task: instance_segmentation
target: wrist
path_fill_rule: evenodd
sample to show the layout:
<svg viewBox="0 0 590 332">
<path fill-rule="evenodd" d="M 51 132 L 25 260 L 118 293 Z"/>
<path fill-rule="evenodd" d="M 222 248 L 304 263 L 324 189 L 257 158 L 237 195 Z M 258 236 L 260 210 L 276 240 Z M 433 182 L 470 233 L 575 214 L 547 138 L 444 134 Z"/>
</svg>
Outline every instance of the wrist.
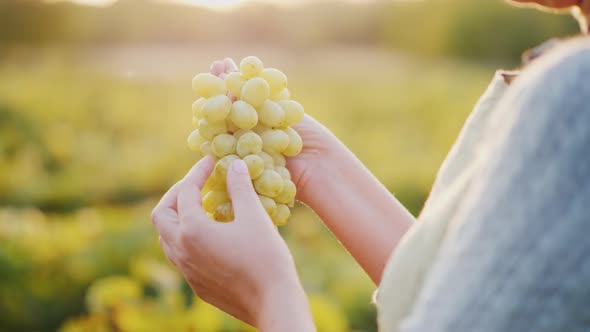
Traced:
<svg viewBox="0 0 590 332">
<path fill-rule="evenodd" d="M 346 180 L 347 174 L 353 171 L 351 168 L 360 163 L 352 152 L 340 142 L 336 141 L 321 152 L 307 168 L 304 176 L 298 184 L 299 191 L 297 199 L 312 208 L 318 194 L 329 192 L 336 187 L 342 189 L 342 187 L 348 184 Z"/>
<path fill-rule="evenodd" d="M 261 332 L 268 331 L 282 331 L 286 332 L 293 331 L 302 332 L 315 331 L 307 297 L 297 276 L 296 275 L 279 280 L 276 280 L 265 287 L 265 290 L 261 297 L 256 318 L 256 326 Z"/>
</svg>

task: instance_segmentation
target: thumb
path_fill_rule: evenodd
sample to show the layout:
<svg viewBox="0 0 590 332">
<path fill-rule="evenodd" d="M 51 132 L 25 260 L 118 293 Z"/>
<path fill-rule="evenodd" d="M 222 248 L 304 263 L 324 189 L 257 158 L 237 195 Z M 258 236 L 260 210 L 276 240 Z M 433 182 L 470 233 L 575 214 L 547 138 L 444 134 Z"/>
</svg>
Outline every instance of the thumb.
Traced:
<svg viewBox="0 0 590 332">
<path fill-rule="evenodd" d="M 258 215 L 263 209 L 258 196 L 252 184 L 247 166 L 243 160 L 237 159 L 232 163 L 227 176 L 227 182 L 228 190 L 232 203 L 235 216 Z"/>
</svg>

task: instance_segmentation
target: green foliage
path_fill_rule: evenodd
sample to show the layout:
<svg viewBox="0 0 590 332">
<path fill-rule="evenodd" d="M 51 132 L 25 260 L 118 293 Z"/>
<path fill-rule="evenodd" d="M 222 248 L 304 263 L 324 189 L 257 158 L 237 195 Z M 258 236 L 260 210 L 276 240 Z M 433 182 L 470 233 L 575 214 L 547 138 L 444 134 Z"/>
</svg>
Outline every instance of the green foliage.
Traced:
<svg viewBox="0 0 590 332">
<path fill-rule="evenodd" d="M 238 323 L 221 313 L 203 313 L 203 304 L 194 308 L 190 303 L 175 307 L 161 306 L 167 297 L 190 293 L 182 287 L 170 286 L 173 295 L 166 295 L 148 279 L 160 277 L 159 284 L 179 278 L 176 273 L 162 272 L 162 254 L 148 216 L 157 198 L 197 160 L 184 144 L 190 129 L 191 108 L 190 74 L 195 70 L 193 60 L 183 64 L 181 57 L 171 62 L 179 65 L 178 75 L 167 65 L 160 65 L 166 76 L 118 76 L 117 71 L 97 70 L 102 65 L 68 64 L 59 58 L 72 58 L 77 54 L 36 50 L 41 61 L 29 64 L 28 70 L 14 65 L 17 59 L 0 66 L 0 116 L 3 120 L 0 126 L 0 201 L 5 207 L 0 209 L 0 318 L 0 330 L 21 331 L 35 330 L 51 331 L 62 325 L 62 331 L 108 331 L 113 324 L 130 324 L 124 331 L 137 331 L 135 317 L 144 317 L 143 323 L 162 326 L 163 330 L 182 330 L 188 320 L 207 325 L 205 331 L 235 331 Z M 334 131 L 415 214 L 421 208 L 437 169 L 463 121 L 492 72 L 484 68 L 443 61 L 423 61 L 367 50 L 352 56 L 343 56 L 337 50 L 317 59 L 298 63 L 296 68 L 286 68 L 293 91 L 309 112 Z M 375 287 L 309 209 L 298 207 L 291 222 L 282 231 L 293 251 L 304 285 L 311 295 L 318 324 L 337 325 L 360 331 L 375 331 L 375 309 L 370 300 Z M 260 50 L 262 58 L 273 58 L 273 52 Z M 143 294 L 138 298 L 135 283 L 140 283 Z M 101 278 L 118 275 L 128 279 L 105 279 Z M 282 57 L 284 63 L 293 63 L 294 58 Z M 115 291 L 118 287 L 129 287 L 132 291 Z M 25 206 L 42 207 L 43 212 Z M 95 48 L 96 55 L 106 51 Z M 124 292 L 131 295 L 117 297 Z"/>
</svg>

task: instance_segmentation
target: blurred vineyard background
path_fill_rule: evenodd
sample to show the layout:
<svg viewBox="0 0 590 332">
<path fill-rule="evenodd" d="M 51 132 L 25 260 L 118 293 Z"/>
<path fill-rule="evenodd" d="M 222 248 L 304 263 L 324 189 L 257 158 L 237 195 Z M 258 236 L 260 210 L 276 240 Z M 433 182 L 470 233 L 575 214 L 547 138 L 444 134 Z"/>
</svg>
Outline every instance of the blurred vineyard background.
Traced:
<svg viewBox="0 0 590 332">
<path fill-rule="evenodd" d="M 437 169 L 471 108 L 498 67 L 515 68 L 522 51 L 552 37 L 574 34 L 577 25 L 567 17 L 514 9 L 501 0 L 355 1 L 310 1 L 288 6 L 248 2 L 236 9 L 223 11 L 163 1 L 123 0 L 101 7 L 35 0 L 1 0 L 0 9 L 0 331 L 249 331 L 253 330 L 198 300 L 163 257 L 148 215 L 158 199 L 197 159 L 186 148 L 185 139 L 190 130 L 192 94 L 189 83 L 194 73 L 206 71 L 211 60 L 257 54 L 268 65 L 283 69 L 289 76 L 294 97 L 305 105 L 307 111 L 333 130 L 414 214 L 418 213 L 428 193 Z M 374 306 L 370 302 L 375 287 L 309 209 L 299 205 L 290 224 L 281 230 L 292 249 L 320 331 L 376 331 Z"/>
</svg>

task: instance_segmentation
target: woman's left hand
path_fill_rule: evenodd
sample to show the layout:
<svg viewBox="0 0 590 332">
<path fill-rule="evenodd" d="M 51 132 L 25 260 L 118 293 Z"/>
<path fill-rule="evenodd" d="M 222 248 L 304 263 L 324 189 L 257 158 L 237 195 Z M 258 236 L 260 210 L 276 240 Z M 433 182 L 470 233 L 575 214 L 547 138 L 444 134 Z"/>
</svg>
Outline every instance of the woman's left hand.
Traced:
<svg viewBox="0 0 590 332">
<path fill-rule="evenodd" d="M 240 160 L 235 161 L 228 171 L 228 189 L 234 209 L 235 220 L 228 223 L 220 223 L 209 219 L 203 209 L 200 192 L 202 187 L 213 168 L 215 162 L 209 157 L 205 157 L 194 166 L 185 177 L 167 192 L 152 213 L 152 220 L 160 235 L 160 243 L 167 256 L 180 270 L 196 294 L 207 302 L 236 317 L 252 325 L 272 329 L 278 328 L 276 320 L 282 313 L 273 312 L 283 305 L 286 297 L 290 307 L 285 315 L 302 314 L 310 317 L 306 298 L 298 278 L 292 257 L 285 243 L 262 206 L 251 182 L 246 165 Z"/>
</svg>

